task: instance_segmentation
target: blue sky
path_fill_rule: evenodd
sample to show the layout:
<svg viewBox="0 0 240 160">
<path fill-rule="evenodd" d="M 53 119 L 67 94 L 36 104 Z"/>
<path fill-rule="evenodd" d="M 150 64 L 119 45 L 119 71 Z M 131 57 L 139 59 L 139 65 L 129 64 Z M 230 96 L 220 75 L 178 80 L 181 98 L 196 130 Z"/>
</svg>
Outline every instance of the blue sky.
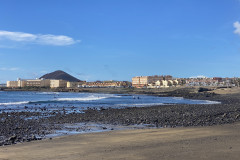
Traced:
<svg viewBox="0 0 240 160">
<path fill-rule="evenodd" d="M 164 75 L 169 74 L 175 77 L 188 77 L 200 75 L 204 75 L 208 77 L 218 76 L 227 77 L 240 77 L 240 0 L 118 0 L 41 0 L 37 1 L 29 0 L 0 0 L 0 83 L 18 78 L 36 78 L 46 73 L 58 70 L 63 70 L 73 75 L 82 80 L 92 81 L 97 80 L 131 80 L 131 77 L 143 75 Z"/>
</svg>

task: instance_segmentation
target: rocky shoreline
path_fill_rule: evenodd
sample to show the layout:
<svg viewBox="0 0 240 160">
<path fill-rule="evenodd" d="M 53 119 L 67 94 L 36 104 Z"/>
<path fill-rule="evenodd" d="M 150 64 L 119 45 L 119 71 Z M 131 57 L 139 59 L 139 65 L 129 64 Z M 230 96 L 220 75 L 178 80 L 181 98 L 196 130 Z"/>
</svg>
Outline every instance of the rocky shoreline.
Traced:
<svg viewBox="0 0 240 160">
<path fill-rule="evenodd" d="M 219 95 L 203 91 L 194 93 L 189 90 L 180 89 L 178 90 L 158 93 L 148 91 L 140 94 L 148 94 L 158 96 L 163 96 L 182 97 L 192 99 L 198 99 L 216 101 L 222 102 L 219 104 L 187 104 L 167 105 L 143 107 L 135 107 L 120 109 L 116 109 L 112 108 L 99 110 L 95 109 L 91 109 L 85 110 L 85 113 L 74 112 L 67 114 L 62 110 L 56 111 L 48 111 L 43 113 L 30 111 L 22 112 L 4 112 L 0 113 L 0 146 L 13 144 L 21 142 L 28 142 L 34 140 L 40 140 L 55 130 L 61 129 L 61 124 L 68 124 L 92 122 L 104 124 L 119 125 L 127 126 L 137 124 L 148 124 L 159 128 L 164 127 L 172 127 L 205 126 L 224 124 L 240 121 L 240 94 L 233 94 Z"/>
</svg>

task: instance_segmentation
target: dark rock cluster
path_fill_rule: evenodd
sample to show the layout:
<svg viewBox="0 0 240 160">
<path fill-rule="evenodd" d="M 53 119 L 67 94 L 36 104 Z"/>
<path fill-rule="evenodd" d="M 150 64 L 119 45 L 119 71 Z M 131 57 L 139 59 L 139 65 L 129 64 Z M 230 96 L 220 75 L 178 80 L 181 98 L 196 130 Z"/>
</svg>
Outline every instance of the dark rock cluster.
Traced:
<svg viewBox="0 0 240 160">
<path fill-rule="evenodd" d="M 3 145 L 7 145 L 14 144 L 20 142 L 28 142 L 34 140 L 40 140 L 45 135 L 52 129 L 50 124 L 44 124 L 44 122 L 42 118 L 37 118 L 35 117 L 40 117 L 41 113 L 37 112 L 2 112 L 0 115 L 0 146 Z"/>
</svg>

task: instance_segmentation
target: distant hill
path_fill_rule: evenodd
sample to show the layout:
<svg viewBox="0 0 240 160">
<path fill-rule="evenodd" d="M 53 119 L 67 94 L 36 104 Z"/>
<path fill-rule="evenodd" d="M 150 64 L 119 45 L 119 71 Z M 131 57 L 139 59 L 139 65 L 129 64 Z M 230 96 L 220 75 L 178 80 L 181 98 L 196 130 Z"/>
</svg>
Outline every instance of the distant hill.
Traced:
<svg viewBox="0 0 240 160">
<path fill-rule="evenodd" d="M 78 79 L 63 71 L 59 70 L 43 75 L 44 76 L 40 77 L 40 79 L 42 78 L 47 79 L 51 79 L 64 80 L 72 82 L 77 82 L 82 81 Z"/>
</svg>

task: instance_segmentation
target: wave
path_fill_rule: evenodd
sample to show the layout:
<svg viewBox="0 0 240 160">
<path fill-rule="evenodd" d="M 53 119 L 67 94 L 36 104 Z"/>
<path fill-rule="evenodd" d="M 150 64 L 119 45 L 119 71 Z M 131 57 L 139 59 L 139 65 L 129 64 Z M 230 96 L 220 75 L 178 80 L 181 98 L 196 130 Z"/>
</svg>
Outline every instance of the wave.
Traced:
<svg viewBox="0 0 240 160">
<path fill-rule="evenodd" d="M 57 98 L 46 100 L 27 101 L 13 102 L 8 102 L 0 103 L 0 105 L 14 105 L 29 104 L 33 104 L 40 103 L 38 104 L 45 103 L 55 103 L 61 101 L 93 101 L 109 98 L 117 97 L 121 97 L 122 96 L 110 95 L 104 94 L 106 95 L 91 95 L 86 97 L 82 97 L 66 98 Z M 54 93 L 56 92 L 43 92 L 40 94 L 45 94 Z"/>
<path fill-rule="evenodd" d="M 109 98 L 108 96 L 101 96 L 103 97 L 97 96 L 89 96 L 87 97 L 83 97 L 69 98 L 56 98 L 56 101 L 89 101 L 98 100 L 102 99 Z"/>
<path fill-rule="evenodd" d="M 215 101 L 206 100 L 202 100 L 188 99 L 192 102 L 197 102 L 192 104 L 221 104 L 221 102 Z"/>
<path fill-rule="evenodd" d="M 183 100 L 185 98 L 181 97 L 172 97 L 173 99 L 178 100 Z"/>
<path fill-rule="evenodd" d="M 204 101 L 206 102 L 201 104 L 221 104 L 221 102 L 216 101 L 212 101 L 206 100 Z"/>
<path fill-rule="evenodd" d="M 163 103 L 142 103 L 140 104 L 116 104 L 119 106 L 149 106 L 162 105 L 167 105 Z"/>
<path fill-rule="evenodd" d="M 36 94 L 42 94 L 53 95 L 57 95 L 61 93 L 58 92 L 40 92 Z"/>
<path fill-rule="evenodd" d="M 30 102 L 28 101 L 22 101 L 20 102 L 10 102 L 0 103 L 0 105 L 15 105 L 24 104 L 28 104 Z"/>
<path fill-rule="evenodd" d="M 122 97 L 118 95 L 106 94 L 93 94 L 95 95 L 91 95 L 86 97 L 82 97 L 66 98 L 59 98 L 53 99 L 56 101 L 93 101 L 109 98 L 115 98 Z"/>
</svg>

